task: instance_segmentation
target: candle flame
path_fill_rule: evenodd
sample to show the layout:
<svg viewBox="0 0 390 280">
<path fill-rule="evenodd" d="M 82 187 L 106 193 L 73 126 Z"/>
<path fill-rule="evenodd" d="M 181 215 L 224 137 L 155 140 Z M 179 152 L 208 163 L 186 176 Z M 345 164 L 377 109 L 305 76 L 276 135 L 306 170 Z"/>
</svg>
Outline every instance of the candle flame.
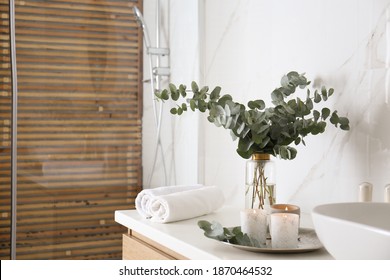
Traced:
<svg viewBox="0 0 390 280">
<path fill-rule="evenodd" d="M 288 211 L 288 207 L 286 205 L 285 210 L 286 211 Z"/>
</svg>

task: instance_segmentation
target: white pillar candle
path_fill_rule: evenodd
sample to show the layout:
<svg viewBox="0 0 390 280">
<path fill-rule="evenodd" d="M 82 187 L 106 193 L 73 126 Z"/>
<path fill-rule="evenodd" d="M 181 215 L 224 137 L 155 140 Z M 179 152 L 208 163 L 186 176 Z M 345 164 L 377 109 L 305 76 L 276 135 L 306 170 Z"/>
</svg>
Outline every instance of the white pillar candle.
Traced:
<svg viewBox="0 0 390 280">
<path fill-rule="evenodd" d="M 245 209 L 240 212 L 241 230 L 242 232 L 247 234 L 251 238 L 254 243 L 254 245 L 258 247 L 262 246 L 266 243 L 267 227 L 267 215 L 265 211 L 261 209 Z"/>
<path fill-rule="evenodd" d="M 271 216 L 271 227 L 270 231 L 271 235 L 271 240 L 272 248 L 297 248 L 298 244 L 299 215 L 291 213 L 272 213 Z"/>
</svg>

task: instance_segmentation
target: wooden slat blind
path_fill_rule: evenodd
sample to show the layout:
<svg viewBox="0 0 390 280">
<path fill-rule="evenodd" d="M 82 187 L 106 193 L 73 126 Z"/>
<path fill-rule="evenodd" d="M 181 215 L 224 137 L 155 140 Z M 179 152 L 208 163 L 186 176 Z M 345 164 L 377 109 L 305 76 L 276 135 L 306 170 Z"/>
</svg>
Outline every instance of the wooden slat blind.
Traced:
<svg viewBox="0 0 390 280">
<path fill-rule="evenodd" d="M 16 38 L 19 99 L 18 106 L 18 192 L 17 221 L 17 259 L 121 259 L 121 236 L 126 230 L 114 221 L 114 210 L 133 208 L 135 197 L 141 188 L 141 168 L 142 60 L 142 35 L 135 20 L 132 9 L 133 5 L 142 6 L 142 0 L 78 0 L 16 1 Z M 5 259 L 9 253 L 9 216 L 10 180 L 10 138 L 2 133 L 0 178 L 1 212 L 0 257 Z M 0 0 L 2 18 L 1 33 L 2 66 L 0 75 L 8 81 L 1 84 L 1 129 L 9 134 L 11 109 L 10 75 L 7 63 L 7 21 L 2 17 L 9 1 Z"/>
</svg>

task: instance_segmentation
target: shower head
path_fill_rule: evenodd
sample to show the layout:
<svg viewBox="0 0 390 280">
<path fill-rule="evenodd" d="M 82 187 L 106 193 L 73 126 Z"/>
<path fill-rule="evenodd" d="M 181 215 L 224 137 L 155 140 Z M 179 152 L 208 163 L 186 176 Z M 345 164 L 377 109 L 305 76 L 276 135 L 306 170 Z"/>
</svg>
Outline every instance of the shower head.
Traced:
<svg viewBox="0 0 390 280">
<path fill-rule="evenodd" d="M 140 23 L 139 24 L 143 31 L 145 44 L 147 49 L 151 48 L 150 47 L 150 40 L 146 23 L 145 22 L 142 14 L 139 9 L 135 6 L 133 6 L 133 10 L 138 23 Z"/>
<path fill-rule="evenodd" d="M 140 25 L 141 28 L 145 29 L 146 25 L 143 17 L 142 14 L 139 9 L 135 6 L 133 6 L 133 10 L 135 15 L 137 19 L 137 21 Z"/>
</svg>

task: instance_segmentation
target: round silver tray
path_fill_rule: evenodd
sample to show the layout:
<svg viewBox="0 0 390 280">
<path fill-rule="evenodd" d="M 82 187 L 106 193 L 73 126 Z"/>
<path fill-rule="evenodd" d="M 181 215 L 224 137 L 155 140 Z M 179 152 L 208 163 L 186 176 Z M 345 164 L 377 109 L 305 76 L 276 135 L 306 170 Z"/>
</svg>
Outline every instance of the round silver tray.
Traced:
<svg viewBox="0 0 390 280">
<path fill-rule="evenodd" d="M 267 241 L 264 247 L 255 247 L 239 245 L 231 243 L 224 241 L 219 241 L 224 244 L 239 249 L 253 252 L 266 253 L 301 253 L 314 251 L 319 249 L 323 247 L 314 230 L 315 229 L 303 228 L 299 228 L 299 237 L 298 244 L 297 248 L 272 248 L 271 239 L 267 237 Z"/>
</svg>

